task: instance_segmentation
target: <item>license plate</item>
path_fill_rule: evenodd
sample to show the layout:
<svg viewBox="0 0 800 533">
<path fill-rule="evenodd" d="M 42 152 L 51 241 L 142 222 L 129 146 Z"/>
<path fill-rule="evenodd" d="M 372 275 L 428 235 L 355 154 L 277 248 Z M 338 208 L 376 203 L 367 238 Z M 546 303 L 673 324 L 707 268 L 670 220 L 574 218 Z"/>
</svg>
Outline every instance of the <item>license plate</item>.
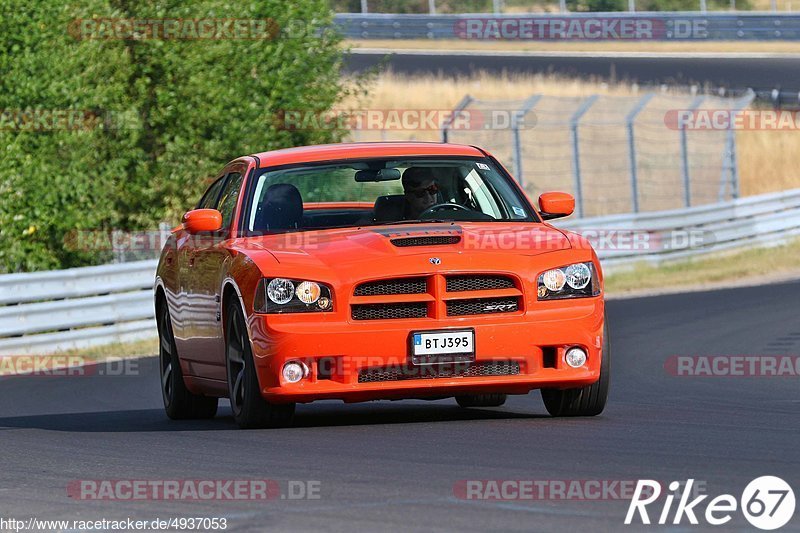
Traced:
<svg viewBox="0 0 800 533">
<path fill-rule="evenodd" d="M 449 330 L 443 331 L 414 332 L 411 336 L 411 347 L 412 363 L 416 365 L 429 364 L 435 364 L 473 361 L 475 353 L 474 344 L 474 330 Z"/>
</svg>

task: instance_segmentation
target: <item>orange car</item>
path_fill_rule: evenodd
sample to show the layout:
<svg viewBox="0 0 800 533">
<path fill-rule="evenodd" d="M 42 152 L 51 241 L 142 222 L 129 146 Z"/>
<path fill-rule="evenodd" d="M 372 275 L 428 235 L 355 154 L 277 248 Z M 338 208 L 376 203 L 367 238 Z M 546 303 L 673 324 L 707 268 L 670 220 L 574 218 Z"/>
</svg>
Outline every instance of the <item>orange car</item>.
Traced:
<svg viewBox="0 0 800 533">
<path fill-rule="evenodd" d="M 235 421 L 244 428 L 288 424 L 296 403 L 330 398 L 351 402 L 381 399 L 455 398 L 462 407 L 500 406 L 508 395 L 541 389 L 546 408 L 553 416 L 591 416 L 604 410 L 609 381 L 609 343 L 605 324 L 601 269 L 596 255 L 585 239 L 543 222 L 573 213 L 574 199 L 565 193 L 544 193 L 536 211 L 520 186 L 491 154 L 476 147 L 434 143 L 363 143 L 304 147 L 254 154 L 230 162 L 170 237 L 161 254 L 155 281 L 155 304 L 159 336 L 162 391 L 167 415 L 173 419 L 214 417 L 220 397 L 229 397 Z"/>
</svg>

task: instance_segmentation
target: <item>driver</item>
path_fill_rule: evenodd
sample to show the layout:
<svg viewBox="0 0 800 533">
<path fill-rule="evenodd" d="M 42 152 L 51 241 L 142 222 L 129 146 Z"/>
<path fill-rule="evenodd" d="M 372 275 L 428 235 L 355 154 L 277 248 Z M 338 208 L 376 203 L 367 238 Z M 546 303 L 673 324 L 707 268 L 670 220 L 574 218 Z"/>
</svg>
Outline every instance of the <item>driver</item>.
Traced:
<svg viewBox="0 0 800 533">
<path fill-rule="evenodd" d="M 425 167 L 410 167 L 403 172 L 402 179 L 405 200 L 404 215 L 404 219 L 418 219 L 423 212 L 437 203 L 439 188 L 431 168 Z"/>
</svg>

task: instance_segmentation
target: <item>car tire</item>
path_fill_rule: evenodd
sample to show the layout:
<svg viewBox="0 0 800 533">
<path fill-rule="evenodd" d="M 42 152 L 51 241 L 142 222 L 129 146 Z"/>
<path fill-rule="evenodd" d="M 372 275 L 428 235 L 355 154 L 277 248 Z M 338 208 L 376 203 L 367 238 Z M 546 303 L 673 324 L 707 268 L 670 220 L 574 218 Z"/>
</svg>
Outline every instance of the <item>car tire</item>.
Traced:
<svg viewBox="0 0 800 533">
<path fill-rule="evenodd" d="M 252 349 L 243 314 L 236 301 L 232 301 L 228 307 L 226 318 L 225 339 L 229 397 L 235 422 L 243 429 L 250 429 L 280 427 L 288 425 L 292 420 L 296 404 L 271 404 L 262 397 L 252 354 Z"/>
<path fill-rule="evenodd" d="M 175 420 L 186 419 L 207 419 L 212 418 L 216 415 L 218 404 L 218 398 L 197 395 L 189 391 L 185 384 L 179 360 L 168 307 L 163 301 L 158 307 L 159 360 L 161 389 L 165 410 L 168 417 Z"/>
<path fill-rule="evenodd" d="M 610 342 L 607 323 L 607 318 L 604 323 L 604 338 L 601 359 L 600 378 L 594 384 L 584 387 L 569 389 L 541 389 L 541 393 L 544 404 L 551 416 L 558 417 L 594 416 L 601 414 L 604 409 L 608 395 L 610 372 Z"/>
<path fill-rule="evenodd" d="M 506 394 L 498 393 L 485 393 L 481 394 L 461 395 L 455 397 L 457 404 L 463 408 L 478 407 L 497 407 L 501 406 L 506 402 L 507 396 Z"/>
</svg>

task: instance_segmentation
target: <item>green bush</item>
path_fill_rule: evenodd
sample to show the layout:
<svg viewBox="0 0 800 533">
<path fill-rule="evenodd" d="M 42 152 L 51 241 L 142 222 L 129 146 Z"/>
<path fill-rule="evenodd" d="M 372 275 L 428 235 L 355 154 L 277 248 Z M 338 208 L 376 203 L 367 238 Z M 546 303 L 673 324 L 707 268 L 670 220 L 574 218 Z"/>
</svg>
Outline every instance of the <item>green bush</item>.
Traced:
<svg viewBox="0 0 800 533">
<path fill-rule="evenodd" d="M 0 271 L 29 271 L 107 262 L 110 253 L 74 249 L 64 244 L 74 230 L 153 229 L 161 219 L 176 222 L 181 213 L 196 201 L 210 179 L 224 163 L 242 154 L 290 146 L 337 141 L 343 132 L 335 130 L 288 130 L 275 119 L 285 110 L 324 111 L 334 106 L 348 92 L 340 75 L 342 56 L 339 37 L 330 31 L 331 15 L 327 0 L 266 0 L 243 4 L 222 1 L 141 3 L 123 0 L 85 0 L 60 7 L 46 1 L 0 0 L 0 145 Z M 282 31 L 273 39 L 158 40 L 76 39 L 74 20 L 92 18 L 153 19 L 197 19 L 202 18 L 271 19 Z M 47 123 L 20 123 L 23 114 L 45 117 L 48 109 L 85 118 L 82 128 L 51 128 Z"/>
</svg>

